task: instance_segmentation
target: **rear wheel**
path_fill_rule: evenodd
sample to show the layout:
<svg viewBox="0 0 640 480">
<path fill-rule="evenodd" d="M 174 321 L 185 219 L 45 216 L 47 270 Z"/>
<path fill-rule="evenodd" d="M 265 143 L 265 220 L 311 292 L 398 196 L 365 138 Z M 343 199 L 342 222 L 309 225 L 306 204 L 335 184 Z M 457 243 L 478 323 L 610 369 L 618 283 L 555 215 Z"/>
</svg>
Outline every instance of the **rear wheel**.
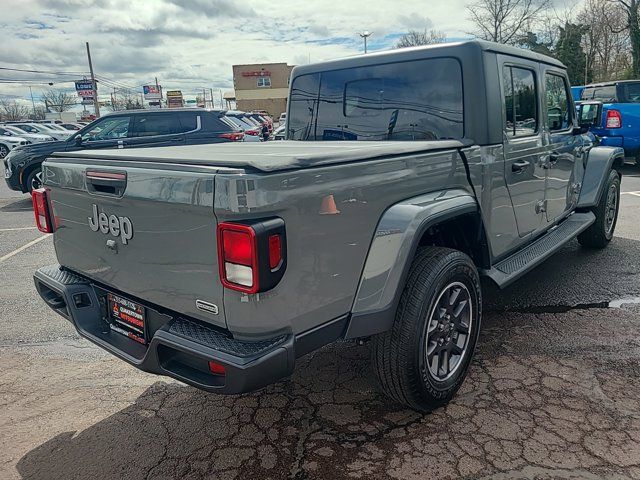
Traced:
<svg viewBox="0 0 640 480">
<path fill-rule="evenodd" d="M 414 260 L 397 310 L 394 324 L 391 330 L 375 337 L 372 342 L 372 362 L 375 374 L 384 393 L 396 401 L 416 410 L 428 412 L 449 402 L 461 385 L 466 375 L 477 341 L 481 319 L 481 294 L 478 273 L 471 259 L 463 253 L 452 249 L 437 247 L 430 247 L 419 251 Z"/>
<path fill-rule="evenodd" d="M 608 177 L 605 189 L 602 194 L 598 205 L 592 210 L 596 217 L 595 222 L 586 230 L 578 236 L 578 241 L 582 246 L 592 248 L 604 248 L 612 240 L 618 216 L 620 200 L 620 176 L 616 170 L 611 170 Z"/>
</svg>

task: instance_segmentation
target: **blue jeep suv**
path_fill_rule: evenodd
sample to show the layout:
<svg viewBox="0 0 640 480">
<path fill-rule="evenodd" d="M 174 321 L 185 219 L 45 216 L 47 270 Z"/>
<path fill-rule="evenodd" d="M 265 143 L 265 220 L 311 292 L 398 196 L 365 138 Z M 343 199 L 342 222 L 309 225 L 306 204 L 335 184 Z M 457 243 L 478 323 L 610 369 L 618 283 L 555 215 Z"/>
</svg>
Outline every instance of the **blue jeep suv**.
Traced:
<svg viewBox="0 0 640 480">
<path fill-rule="evenodd" d="M 216 143 L 242 140 L 244 135 L 235 125 L 225 118 L 225 111 L 199 108 L 187 108 L 183 109 L 143 110 L 116 112 L 107 115 L 91 123 L 64 141 L 48 142 L 23 146 L 11 151 L 4 159 L 6 184 L 12 189 L 26 193 L 41 186 L 40 175 L 42 162 L 54 152 L 109 148 L 133 148 Z"/>
</svg>

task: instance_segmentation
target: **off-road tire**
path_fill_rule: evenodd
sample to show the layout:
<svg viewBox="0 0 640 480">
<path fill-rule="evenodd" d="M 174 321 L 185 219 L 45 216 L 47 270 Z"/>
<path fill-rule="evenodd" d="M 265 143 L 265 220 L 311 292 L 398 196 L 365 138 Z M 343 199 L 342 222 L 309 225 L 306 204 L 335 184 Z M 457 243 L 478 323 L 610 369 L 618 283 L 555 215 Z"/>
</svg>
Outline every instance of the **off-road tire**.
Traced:
<svg viewBox="0 0 640 480">
<path fill-rule="evenodd" d="M 592 209 L 596 217 L 595 222 L 587 229 L 577 236 L 578 241 L 582 246 L 590 248 L 605 248 L 613 238 L 619 210 L 620 202 L 620 176 L 616 170 L 611 170 L 609 174 L 605 187 L 601 195 L 598 205 Z M 611 205 L 611 198 L 610 193 L 615 187 L 614 199 L 615 205 Z M 611 224 L 610 216 L 614 215 Z"/>
<path fill-rule="evenodd" d="M 392 329 L 372 338 L 371 354 L 373 370 L 383 392 L 393 400 L 418 411 L 428 412 L 448 403 L 460 387 L 467 373 L 477 341 L 481 322 L 481 292 L 479 276 L 476 267 L 467 255 L 457 250 L 439 247 L 425 247 L 418 251 L 411 265 L 406 284 L 400 299 Z M 432 321 L 431 317 L 446 288 L 456 284 L 464 285 L 469 296 L 471 308 L 470 313 L 471 322 L 465 351 L 459 358 L 457 368 L 447 380 L 439 381 L 431 375 L 427 357 L 427 330 Z"/>
<path fill-rule="evenodd" d="M 36 176 L 41 172 L 41 168 L 37 167 L 31 171 L 27 177 L 25 185 L 26 188 L 28 193 L 31 194 L 35 186 L 34 184 L 36 183 L 40 185 L 41 187 L 41 182 L 38 181 L 36 182 L 37 178 Z"/>
</svg>

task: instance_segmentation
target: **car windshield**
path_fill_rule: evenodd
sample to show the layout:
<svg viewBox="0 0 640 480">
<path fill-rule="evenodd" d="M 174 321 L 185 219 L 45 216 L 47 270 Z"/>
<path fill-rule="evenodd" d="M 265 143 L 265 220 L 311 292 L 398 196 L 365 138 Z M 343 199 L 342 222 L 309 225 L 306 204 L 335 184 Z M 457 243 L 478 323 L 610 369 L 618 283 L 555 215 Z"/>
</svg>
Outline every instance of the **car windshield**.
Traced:
<svg viewBox="0 0 640 480">
<path fill-rule="evenodd" d="M 8 126 L 4 126 L 3 128 L 17 135 L 18 135 L 29 133 L 19 128 L 6 125 Z"/>
<path fill-rule="evenodd" d="M 20 128 L 20 129 L 30 133 L 39 133 L 43 130 L 41 130 L 34 126 L 26 124 L 21 124 L 17 127 Z"/>
</svg>

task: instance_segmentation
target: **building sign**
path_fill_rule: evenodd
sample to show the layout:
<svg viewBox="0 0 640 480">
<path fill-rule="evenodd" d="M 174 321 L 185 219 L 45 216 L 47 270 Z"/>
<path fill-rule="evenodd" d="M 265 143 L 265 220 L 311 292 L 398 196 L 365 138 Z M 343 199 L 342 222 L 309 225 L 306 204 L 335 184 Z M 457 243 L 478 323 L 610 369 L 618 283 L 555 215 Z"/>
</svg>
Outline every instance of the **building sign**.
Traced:
<svg viewBox="0 0 640 480">
<path fill-rule="evenodd" d="M 183 96 L 181 91 L 174 90 L 176 91 L 166 91 L 167 105 L 168 108 L 179 108 L 184 106 L 184 101 Z"/>
<path fill-rule="evenodd" d="M 262 70 L 260 71 L 254 71 L 242 72 L 242 76 L 247 77 L 256 77 L 267 76 L 271 76 L 271 72 Z"/>
<path fill-rule="evenodd" d="M 82 98 L 84 104 L 84 101 L 90 99 L 92 100 L 94 96 L 93 83 L 89 80 L 83 80 L 79 81 L 75 81 L 75 86 L 78 96 Z"/>
<path fill-rule="evenodd" d="M 149 100 L 160 100 L 162 97 L 162 87 L 154 85 L 145 85 L 143 88 L 144 99 Z"/>
</svg>

